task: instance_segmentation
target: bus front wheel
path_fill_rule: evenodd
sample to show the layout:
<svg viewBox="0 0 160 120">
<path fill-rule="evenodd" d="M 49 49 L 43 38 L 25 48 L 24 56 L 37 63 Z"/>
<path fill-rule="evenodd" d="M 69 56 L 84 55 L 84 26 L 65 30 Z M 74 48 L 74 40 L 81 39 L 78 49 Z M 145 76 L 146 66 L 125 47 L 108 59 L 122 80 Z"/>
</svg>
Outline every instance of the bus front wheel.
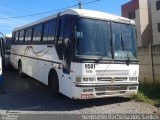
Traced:
<svg viewBox="0 0 160 120">
<path fill-rule="evenodd" d="M 49 75 L 49 87 L 53 95 L 53 96 L 58 97 L 59 97 L 60 93 L 59 95 L 59 82 L 57 74 L 55 72 L 51 71 Z"/>
<path fill-rule="evenodd" d="M 24 77 L 24 75 L 22 71 L 22 63 L 20 61 L 18 64 L 18 72 L 20 77 Z"/>
</svg>

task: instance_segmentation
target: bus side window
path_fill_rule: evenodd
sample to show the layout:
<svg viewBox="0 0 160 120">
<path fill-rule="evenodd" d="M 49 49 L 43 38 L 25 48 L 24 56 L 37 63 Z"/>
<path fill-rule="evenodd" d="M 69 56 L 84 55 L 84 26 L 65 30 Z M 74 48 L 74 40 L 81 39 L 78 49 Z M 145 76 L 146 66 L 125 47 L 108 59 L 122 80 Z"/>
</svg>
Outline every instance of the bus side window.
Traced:
<svg viewBox="0 0 160 120">
<path fill-rule="evenodd" d="M 19 31 L 17 31 L 15 37 L 15 42 L 18 43 L 19 39 Z"/>
<path fill-rule="evenodd" d="M 22 41 L 26 42 L 25 41 L 26 29 L 24 29 L 24 34 L 23 38 L 24 40 Z"/>
<path fill-rule="evenodd" d="M 25 42 L 31 42 L 32 34 L 32 28 L 28 28 L 26 29 L 25 38 Z"/>
<path fill-rule="evenodd" d="M 53 20 L 49 21 L 46 23 L 44 25 L 43 40 L 44 42 L 47 41 L 54 41 L 55 39 L 55 30 L 56 24 L 56 20 Z"/>
<path fill-rule="evenodd" d="M 41 41 L 42 33 L 41 35 L 42 31 L 42 24 L 38 25 L 37 24 L 34 28 L 33 33 L 33 42 L 40 42 Z"/>
<path fill-rule="evenodd" d="M 23 42 L 24 40 L 24 30 L 21 30 L 20 33 L 19 38 L 19 42 Z"/>
<path fill-rule="evenodd" d="M 15 43 L 16 34 L 17 33 L 13 32 L 12 41 L 12 43 Z"/>
</svg>

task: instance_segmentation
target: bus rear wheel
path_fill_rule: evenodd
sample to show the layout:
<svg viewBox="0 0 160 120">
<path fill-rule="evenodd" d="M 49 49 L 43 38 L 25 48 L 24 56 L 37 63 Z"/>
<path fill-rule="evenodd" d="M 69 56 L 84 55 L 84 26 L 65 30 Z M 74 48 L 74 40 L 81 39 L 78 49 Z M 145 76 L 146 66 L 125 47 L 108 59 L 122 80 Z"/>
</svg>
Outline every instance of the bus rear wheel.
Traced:
<svg viewBox="0 0 160 120">
<path fill-rule="evenodd" d="M 24 73 L 22 71 L 22 63 L 20 61 L 18 64 L 18 72 L 20 77 L 24 77 Z"/>
<path fill-rule="evenodd" d="M 59 82 L 57 74 L 55 72 L 51 72 L 49 75 L 49 87 L 53 95 L 53 96 L 58 97 L 60 96 L 59 89 Z"/>
</svg>

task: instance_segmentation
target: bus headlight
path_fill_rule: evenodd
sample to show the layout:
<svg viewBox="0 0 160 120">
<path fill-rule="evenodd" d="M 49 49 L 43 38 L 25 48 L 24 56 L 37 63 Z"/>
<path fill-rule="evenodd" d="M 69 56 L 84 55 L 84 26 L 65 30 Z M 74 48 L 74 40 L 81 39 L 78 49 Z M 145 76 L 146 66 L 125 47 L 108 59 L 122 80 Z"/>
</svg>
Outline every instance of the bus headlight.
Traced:
<svg viewBox="0 0 160 120">
<path fill-rule="evenodd" d="M 89 78 L 89 81 L 92 82 L 94 81 L 94 78 Z"/>
<path fill-rule="evenodd" d="M 94 82 L 96 80 L 93 78 L 83 78 L 83 82 Z"/>
<path fill-rule="evenodd" d="M 90 78 L 84 77 L 86 78 L 76 77 L 76 81 L 77 83 L 84 82 L 94 82 L 95 80 L 95 78 Z"/>
<path fill-rule="evenodd" d="M 81 77 L 76 77 L 76 82 L 81 82 Z"/>
<path fill-rule="evenodd" d="M 131 86 L 130 85 L 129 90 L 137 90 L 137 86 Z"/>
<path fill-rule="evenodd" d="M 90 93 L 94 91 L 93 89 L 83 89 L 83 93 L 88 93 L 86 92 Z"/>
<path fill-rule="evenodd" d="M 131 77 L 130 76 L 129 81 L 137 81 L 139 79 L 136 77 Z"/>
<path fill-rule="evenodd" d="M 89 79 L 87 78 L 83 78 L 83 82 L 88 82 Z"/>
</svg>

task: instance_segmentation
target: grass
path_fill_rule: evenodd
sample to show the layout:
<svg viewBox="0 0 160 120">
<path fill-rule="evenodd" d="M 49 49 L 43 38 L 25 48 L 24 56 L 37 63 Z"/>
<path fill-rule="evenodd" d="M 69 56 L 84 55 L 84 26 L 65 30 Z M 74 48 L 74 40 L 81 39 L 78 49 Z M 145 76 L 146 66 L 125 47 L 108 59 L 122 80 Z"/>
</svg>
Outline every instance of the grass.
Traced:
<svg viewBox="0 0 160 120">
<path fill-rule="evenodd" d="M 133 99 L 137 101 L 143 102 L 155 105 L 155 106 L 160 107 L 160 84 L 159 86 L 157 85 L 140 85 L 139 88 L 138 94 L 133 96 L 132 99 Z"/>
</svg>

